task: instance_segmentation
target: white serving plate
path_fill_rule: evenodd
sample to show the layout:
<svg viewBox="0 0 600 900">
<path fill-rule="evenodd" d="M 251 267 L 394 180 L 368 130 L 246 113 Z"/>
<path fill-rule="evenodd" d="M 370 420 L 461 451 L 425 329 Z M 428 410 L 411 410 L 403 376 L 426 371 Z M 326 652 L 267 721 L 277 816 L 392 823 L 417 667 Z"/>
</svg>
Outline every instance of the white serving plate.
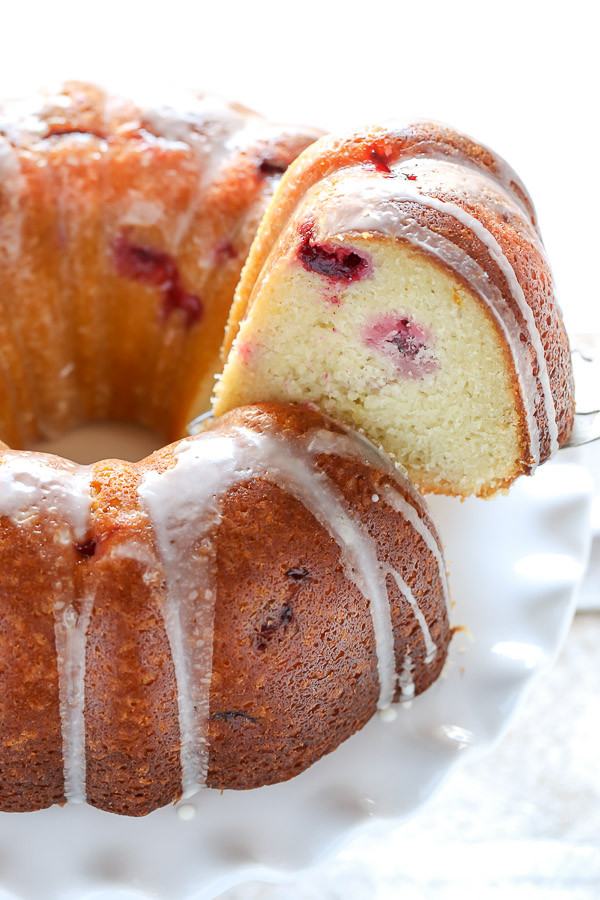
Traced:
<svg viewBox="0 0 600 900">
<path fill-rule="evenodd" d="M 424 695 L 400 709 L 392 723 L 377 717 L 336 751 L 288 783 L 246 792 L 203 792 L 191 801 L 197 815 L 187 821 L 171 806 L 136 821 L 77 806 L 25 814 L 0 814 L 0 900 L 204 900 L 245 879 L 275 881 L 318 863 L 363 830 L 387 828 L 415 812 L 460 760 L 490 747 L 504 731 L 532 682 L 556 657 L 571 620 L 576 590 L 586 565 L 590 541 L 591 477 L 578 462 L 578 451 L 561 451 L 556 460 L 542 467 L 533 478 L 522 478 L 506 496 L 487 501 L 431 498 L 430 505 L 446 546 L 454 608 L 453 623 L 469 630 L 456 633 L 442 678 Z"/>
</svg>

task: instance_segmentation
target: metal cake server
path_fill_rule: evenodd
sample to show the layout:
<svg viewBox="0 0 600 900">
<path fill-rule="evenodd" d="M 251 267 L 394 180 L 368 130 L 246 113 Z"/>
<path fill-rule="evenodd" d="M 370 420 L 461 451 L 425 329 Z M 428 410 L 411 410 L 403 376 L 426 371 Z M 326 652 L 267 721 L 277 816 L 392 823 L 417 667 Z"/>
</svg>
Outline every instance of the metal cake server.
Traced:
<svg viewBox="0 0 600 900">
<path fill-rule="evenodd" d="M 213 420 L 214 417 L 211 411 L 207 411 L 189 422 L 186 428 L 187 432 L 190 436 L 195 436 L 203 431 L 209 421 Z"/>
<path fill-rule="evenodd" d="M 570 338 L 576 389 L 576 410 L 572 432 L 569 438 L 563 447 L 577 447 L 600 439 L 600 410 L 598 406 L 600 402 L 600 334 L 571 334 Z"/>
</svg>

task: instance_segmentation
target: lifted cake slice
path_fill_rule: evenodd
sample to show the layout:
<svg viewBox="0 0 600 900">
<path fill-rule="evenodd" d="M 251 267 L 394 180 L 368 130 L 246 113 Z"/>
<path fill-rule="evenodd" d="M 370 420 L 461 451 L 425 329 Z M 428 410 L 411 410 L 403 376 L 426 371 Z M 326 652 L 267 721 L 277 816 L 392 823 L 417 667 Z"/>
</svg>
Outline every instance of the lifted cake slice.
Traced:
<svg viewBox="0 0 600 900">
<path fill-rule="evenodd" d="M 225 366 L 215 392 L 214 414 L 255 400 L 282 399 L 313 403 L 365 433 L 405 467 L 422 490 L 459 495 L 490 496 L 548 458 L 568 436 L 574 415 L 569 345 L 553 291 L 551 275 L 529 197 L 512 170 L 488 150 L 445 128 L 425 123 L 405 128 L 371 130 L 342 139 L 324 138 L 303 153 L 284 178 L 256 238 L 236 294 L 224 346 Z"/>
</svg>

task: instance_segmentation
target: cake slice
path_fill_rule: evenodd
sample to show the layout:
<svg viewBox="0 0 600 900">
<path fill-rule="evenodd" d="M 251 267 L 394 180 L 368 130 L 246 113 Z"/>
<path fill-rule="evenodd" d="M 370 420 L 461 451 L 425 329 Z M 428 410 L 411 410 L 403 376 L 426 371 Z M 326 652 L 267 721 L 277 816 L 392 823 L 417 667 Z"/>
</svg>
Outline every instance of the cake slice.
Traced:
<svg viewBox="0 0 600 900">
<path fill-rule="evenodd" d="M 263 400 L 310 402 L 363 432 L 404 466 L 422 490 L 464 496 L 490 496 L 547 459 L 570 434 L 574 408 L 569 347 L 531 200 L 519 179 L 504 161 L 473 141 L 437 124 L 420 123 L 406 127 L 368 129 L 342 138 L 324 137 L 305 151 L 286 173 L 252 246 L 231 311 L 224 346 L 225 368 L 217 384 L 213 405 L 215 416 L 245 403 Z"/>
</svg>

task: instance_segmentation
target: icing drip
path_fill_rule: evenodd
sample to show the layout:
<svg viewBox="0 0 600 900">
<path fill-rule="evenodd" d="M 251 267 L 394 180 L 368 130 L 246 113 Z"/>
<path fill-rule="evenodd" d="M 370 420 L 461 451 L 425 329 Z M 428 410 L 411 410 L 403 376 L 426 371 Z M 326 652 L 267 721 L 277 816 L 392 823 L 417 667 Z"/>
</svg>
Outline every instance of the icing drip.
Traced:
<svg viewBox="0 0 600 900">
<path fill-rule="evenodd" d="M 239 132 L 243 132 L 260 117 L 241 107 L 237 108 L 217 97 L 183 91 L 173 104 L 172 96 L 168 103 L 151 106 L 140 103 L 141 120 L 149 132 L 148 136 L 166 142 L 171 148 L 193 153 L 200 170 L 197 187 L 191 194 L 189 202 L 179 215 L 173 225 L 171 237 L 171 252 L 177 253 L 192 229 L 193 223 L 207 192 L 216 180 L 221 169 L 231 155 L 230 143 Z"/>
<path fill-rule="evenodd" d="M 408 477 L 404 468 L 397 462 L 393 462 L 385 452 L 377 447 L 359 431 L 353 430 L 341 422 L 336 422 L 337 427 L 343 429 L 343 433 L 326 431 L 325 429 L 317 429 L 310 434 L 309 452 L 318 453 L 329 453 L 356 457 L 368 464 L 386 471 L 390 477 L 405 493 L 410 499 L 413 509 L 418 513 L 426 510 L 424 498 L 416 489 Z M 433 546 L 437 547 L 437 553 L 443 565 L 442 554 L 442 546 L 437 533 L 429 528 L 419 517 L 416 521 L 429 533 Z"/>
<path fill-rule="evenodd" d="M 285 147 L 283 169 L 287 167 L 290 142 L 298 141 L 299 150 L 317 136 L 316 132 L 290 126 L 272 125 L 251 110 L 237 104 L 231 104 L 217 96 L 182 90 L 177 95 L 170 89 L 165 92 L 164 102 L 156 103 L 156 98 L 137 97 L 138 107 L 136 113 L 145 141 L 151 145 L 158 143 L 193 157 L 197 170 L 196 187 L 190 194 L 189 201 L 165 231 L 171 253 L 177 254 L 194 229 L 194 224 L 209 193 L 213 192 L 227 166 L 240 157 L 272 158 L 277 163 L 281 144 Z M 246 222 L 256 217 L 256 206 L 263 201 L 257 199 L 235 223 L 235 235 L 243 234 Z M 126 222 L 153 214 L 152 210 L 137 206 L 126 214 Z"/>
<path fill-rule="evenodd" d="M 390 476 L 398 488 L 406 490 L 414 503 L 408 502 L 399 491 L 388 485 L 383 485 L 382 492 L 385 501 L 406 519 L 423 540 L 436 561 L 446 604 L 446 610 L 449 615 L 450 605 L 448 581 L 440 544 L 437 538 L 418 513 L 424 510 L 423 500 L 414 490 L 408 481 L 384 454 L 362 436 L 359 444 L 350 434 L 331 432 L 324 429 L 319 429 L 310 433 L 308 451 L 317 455 L 321 453 L 342 456 L 354 456 L 370 464 L 384 469 Z M 420 611 L 415 611 L 418 607 L 407 585 L 406 592 L 397 582 L 398 586 L 412 607 L 421 628 L 428 656 L 433 648 L 433 656 L 425 662 L 431 662 L 435 655 L 435 646 L 431 640 L 428 627 Z"/>
<path fill-rule="evenodd" d="M 398 492 L 392 490 L 387 486 L 383 486 L 383 497 L 389 505 L 406 518 L 415 530 L 422 538 L 437 562 L 439 574 L 444 594 L 447 613 L 450 614 L 450 604 L 449 589 L 447 573 L 439 543 L 433 533 L 412 505 L 405 500 Z"/>
<path fill-rule="evenodd" d="M 472 198 L 496 214 L 506 215 L 522 229 L 534 245 L 541 246 L 538 234 L 507 193 L 482 173 L 468 166 L 443 160 L 412 159 L 393 166 L 394 178 L 384 178 L 366 170 L 344 170 L 331 183 L 343 189 L 343 203 L 332 201 L 324 206 L 318 229 L 324 236 L 354 231 L 360 232 L 375 231 L 395 235 L 430 253 L 462 276 L 487 305 L 502 329 L 512 356 L 521 389 L 530 441 L 530 450 L 535 466 L 540 462 L 540 437 L 532 399 L 538 395 L 537 377 L 541 386 L 550 439 L 551 455 L 558 447 L 558 427 L 544 351 L 535 319 L 513 268 L 496 239 L 459 201 Z M 483 243 L 503 274 L 526 325 L 535 354 L 533 360 L 520 338 L 522 328 L 500 293 L 476 261 L 450 241 L 415 222 L 413 217 L 402 211 L 401 201 L 415 202 L 451 216 L 464 225 Z M 432 196 L 436 191 L 455 198 L 457 203 Z M 409 181 L 406 174 L 417 176 Z"/>
<path fill-rule="evenodd" d="M 411 701 L 415 695 L 415 687 L 413 673 L 412 659 L 409 653 L 405 657 L 402 669 L 398 678 L 401 700 L 406 701 Z"/>
<path fill-rule="evenodd" d="M 426 653 L 425 662 L 428 666 L 434 660 L 437 654 L 437 647 L 431 636 L 426 620 L 409 586 L 402 578 L 396 570 L 390 567 L 386 567 L 385 571 L 392 576 L 396 583 L 400 592 L 409 604 L 418 623 L 424 640 Z"/>
<path fill-rule="evenodd" d="M 17 152 L 5 138 L 0 133 L 0 195 L 3 211 L 0 220 L 0 261 L 4 255 L 11 261 L 17 259 L 21 250 L 22 226 L 22 192 L 24 184 L 19 156 Z"/>
<path fill-rule="evenodd" d="M 40 516 L 50 520 L 56 544 L 68 547 L 85 540 L 89 524 L 90 508 L 90 469 L 45 455 L 7 451 L 2 456 L 0 467 L 0 514 L 7 516 L 24 528 L 37 526 Z M 86 635 L 93 604 L 93 596 L 79 597 L 74 580 L 68 585 L 63 583 L 62 598 L 55 603 L 54 611 L 60 711 L 62 734 L 65 796 L 68 801 L 85 802 L 85 742 L 84 699 Z"/>
<path fill-rule="evenodd" d="M 157 103 L 154 97 L 151 103 L 146 103 L 144 97 L 138 96 L 137 100 L 142 121 L 151 133 L 169 143 L 194 147 L 195 151 L 210 157 L 210 174 L 214 173 L 225 154 L 227 141 L 231 139 L 237 132 L 256 120 L 260 122 L 260 116 L 243 107 L 234 105 L 214 95 L 182 90 L 176 96 L 171 88 L 165 91 L 165 103 Z"/>
<path fill-rule="evenodd" d="M 157 201 L 146 200 L 140 192 L 130 189 L 128 198 L 129 203 L 120 220 L 121 229 L 125 226 L 133 226 L 150 227 L 162 223 L 166 216 L 164 204 Z"/>
<path fill-rule="evenodd" d="M 391 617 L 385 576 L 393 570 L 379 563 L 375 543 L 351 514 L 325 474 L 316 470 L 310 452 L 271 435 L 238 428 L 232 438 L 205 433 L 201 439 L 183 441 L 176 449 L 176 465 L 163 473 L 148 472 L 140 488 L 140 496 L 150 515 L 167 586 L 163 614 L 177 680 L 181 743 L 182 790 L 187 797 L 205 783 L 207 774 L 210 674 L 212 667 L 212 640 L 216 594 L 215 548 L 212 536 L 221 516 L 221 500 L 232 486 L 262 476 L 276 483 L 301 502 L 338 544 L 345 573 L 368 601 L 375 635 L 380 694 L 377 707 L 385 708 L 392 702 L 397 685 Z"/>
<path fill-rule="evenodd" d="M 85 803 L 86 795 L 85 731 L 84 707 L 85 701 L 85 662 L 87 631 L 93 607 L 93 596 L 88 596 L 80 600 L 78 612 L 74 603 L 67 604 L 57 603 L 55 607 L 55 629 L 59 683 L 60 709 L 63 743 L 64 779 L 64 790 L 67 801 L 77 803 Z"/>
<path fill-rule="evenodd" d="M 393 700 L 397 683 L 390 607 L 385 572 L 378 559 L 376 545 L 364 528 L 351 514 L 334 486 L 324 473 L 316 470 L 309 453 L 268 435 L 245 432 L 253 440 L 256 457 L 263 470 L 262 474 L 276 482 L 300 501 L 338 544 L 346 576 L 355 584 L 368 601 L 374 630 L 380 691 L 377 708 L 386 708 Z"/>
<path fill-rule="evenodd" d="M 180 758 L 183 797 L 189 796 L 205 784 L 208 768 L 208 733 L 210 676 L 212 669 L 212 637 L 216 593 L 215 582 L 216 550 L 209 536 L 220 520 L 220 498 L 228 488 L 243 478 L 230 440 L 212 436 L 195 443 L 183 442 L 175 449 L 176 465 L 164 473 L 148 472 L 140 487 L 140 497 L 150 516 L 166 581 L 166 595 L 163 605 L 164 624 L 171 651 L 177 685 L 180 738 Z"/>
<path fill-rule="evenodd" d="M 380 691 L 378 708 L 385 708 L 392 702 L 396 688 L 395 662 L 391 616 L 384 571 L 378 560 L 376 545 L 363 527 L 349 512 L 337 490 L 324 473 L 316 470 L 310 456 L 273 437 L 245 432 L 254 439 L 254 451 L 264 468 L 263 474 L 274 480 L 300 501 L 338 544 L 346 576 L 354 583 L 368 601 L 374 630 Z"/>
<path fill-rule="evenodd" d="M 46 454 L 14 451 L 3 451 L 0 461 L 0 514 L 8 516 L 18 523 L 32 521 L 42 514 L 51 519 L 58 527 L 57 534 L 61 542 L 68 543 L 84 541 L 89 524 L 90 506 L 89 481 L 91 469 Z M 63 525 L 67 525 L 70 533 L 66 535 Z"/>
<path fill-rule="evenodd" d="M 16 147 L 29 146 L 39 141 L 48 128 L 43 119 L 44 110 L 40 105 L 39 95 L 32 98 L 26 98 L 9 101 L 0 111 L 0 135 L 5 136 L 12 145 Z"/>
<path fill-rule="evenodd" d="M 468 155 L 464 155 L 460 150 L 454 149 L 446 144 L 443 151 L 436 141 L 422 140 L 411 146 L 409 156 L 414 157 L 425 157 L 430 160 L 454 161 L 459 165 L 468 169 L 472 169 L 497 183 L 503 190 L 511 192 L 511 197 L 521 208 L 528 221 L 530 221 L 533 209 L 533 203 L 525 186 L 515 171 L 505 160 L 489 147 L 480 144 L 492 160 L 496 171 L 483 167 L 480 161 Z M 420 124 L 428 125 L 435 124 L 424 119 L 422 123 L 413 121 L 405 124 L 412 126 Z"/>
</svg>

